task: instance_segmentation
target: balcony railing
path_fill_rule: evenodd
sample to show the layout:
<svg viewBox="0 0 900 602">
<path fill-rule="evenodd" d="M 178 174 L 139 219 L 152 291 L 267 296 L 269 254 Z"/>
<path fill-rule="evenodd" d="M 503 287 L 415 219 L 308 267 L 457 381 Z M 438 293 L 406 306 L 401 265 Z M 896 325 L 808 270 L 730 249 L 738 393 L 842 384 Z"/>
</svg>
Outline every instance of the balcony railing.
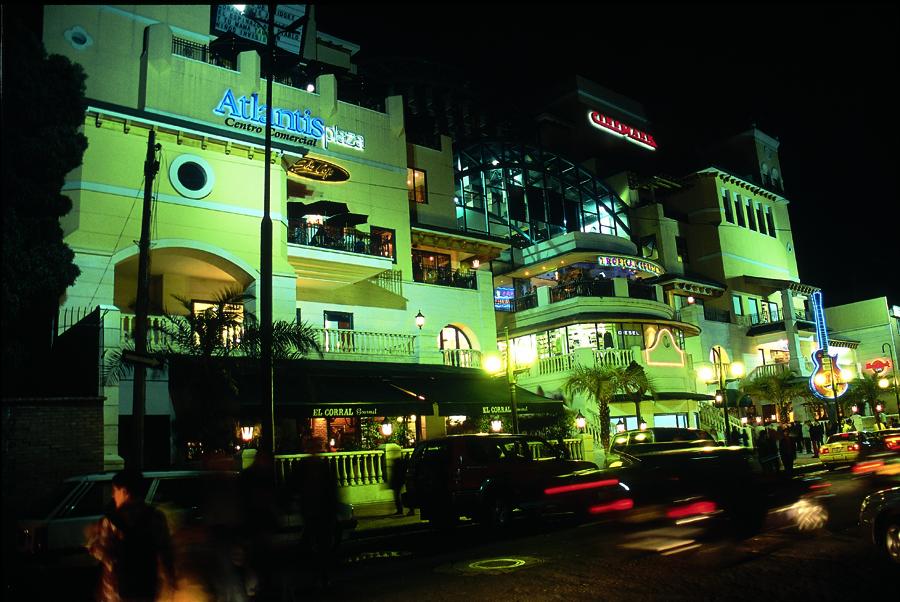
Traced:
<svg viewBox="0 0 900 602">
<path fill-rule="evenodd" d="M 202 62 L 234 71 L 236 71 L 236 61 L 211 52 L 208 46 L 194 42 L 181 38 L 173 37 L 172 42 L 172 53 L 176 55 Z"/>
<path fill-rule="evenodd" d="M 539 359 L 529 372 L 529 376 L 534 377 L 542 376 L 571 371 L 575 365 L 575 353 L 568 354 L 553 356 Z M 593 352 L 595 365 L 599 367 L 627 367 L 634 359 L 633 349 L 607 349 L 603 350 L 595 349 Z"/>
<path fill-rule="evenodd" d="M 477 288 L 476 272 L 472 270 L 463 270 L 448 268 L 430 268 L 419 265 L 413 265 L 413 280 L 416 282 L 474 290 L 478 289 Z"/>
<path fill-rule="evenodd" d="M 354 253 L 391 258 L 390 249 L 384 248 L 380 238 L 373 238 L 367 233 L 351 228 L 342 228 L 316 224 L 293 225 L 289 230 L 288 242 L 291 243 L 328 249 L 339 250 Z"/>
<path fill-rule="evenodd" d="M 729 310 L 725 310 L 709 307 L 704 307 L 704 316 L 705 320 L 726 323 L 731 323 L 731 313 Z"/>
<path fill-rule="evenodd" d="M 757 366 L 748 376 L 748 380 L 752 380 L 758 378 L 763 378 L 773 376 L 790 371 L 790 365 L 787 363 L 774 363 Z"/>
<path fill-rule="evenodd" d="M 480 350 L 468 349 L 442 349 L 443 361 L 444 365 L 449 366 L 467 368 L 481 368 L 482 364 L 482 353 Z"/>
<path fill-rule="evenodd" d="M 536 292 L 519 297 L 513 298 L 494 298 L 495 310 L 507 312 L 517 312 L 538 307 L 537 296 Z"/>
<path fill-rule="evenodd" d="M 313 329 L 317 340 L 323 353 L 367 355 L 406 356 L 413 356 L 415 352 L 415 336 L 397 333 L 371 332 L 354 330 L 317 328 Z"/>
<path fill-rule="evenodd" d="M 628 295 L 630 298 L 643 299 L 654 301 L 658 301 L 655 287 L 628 281 Z"/>
<path fill-rule="evenodd" d="M 550 303 L 561 301 L 575 297 L 599 297 L 614 296 L 614 288 L 612 280 L 579 280 L 575 281 L 562 283 L 550 289 Z"/>
</svg>

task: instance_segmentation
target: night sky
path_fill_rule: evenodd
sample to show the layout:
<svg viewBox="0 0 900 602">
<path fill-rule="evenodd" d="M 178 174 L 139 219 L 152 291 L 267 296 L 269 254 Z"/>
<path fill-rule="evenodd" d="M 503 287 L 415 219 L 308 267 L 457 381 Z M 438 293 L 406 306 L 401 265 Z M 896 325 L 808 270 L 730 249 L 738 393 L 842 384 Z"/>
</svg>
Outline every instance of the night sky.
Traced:
<svg viewBox="0 0 900 602">
<path fill-rule="evenodd" d="M 476 79 L 487 80 L 512 105 L 537 87 L 579 74 L 644 105 L 657 141 L 670 157 L 697 158 L 701 148 L 750 128 L 752 123 L 781 142 L 780 157 L 802 283 L 823 287 L 825 306 L 884 296 L 893 304 L 900 304 L 900 241 L 896 180 L 897 102 L 894 89 L 898 71 L 898 8 L 887 5 L 788 6 L 772 4 L 736 6 L 721 4 L 673 7 L 649 5 L 618 6 L 546 3 L 502 5 L 395 5 L 376 3 L 365 5 L 317 6 L 318 29 L 360 45 L 369 59 L 380 54 L 411 56 L 464 67 Z"/>
</svg>

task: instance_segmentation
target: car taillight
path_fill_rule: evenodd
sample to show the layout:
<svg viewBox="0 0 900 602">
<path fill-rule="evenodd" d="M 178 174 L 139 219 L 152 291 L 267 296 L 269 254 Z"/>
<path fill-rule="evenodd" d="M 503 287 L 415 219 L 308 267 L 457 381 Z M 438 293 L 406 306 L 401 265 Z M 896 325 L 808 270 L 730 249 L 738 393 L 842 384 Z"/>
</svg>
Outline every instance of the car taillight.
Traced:
<svg viewBox="0 0 900 602">
<path fill-rule="evenodd" d="M 717 510 L 717 506 L 713 501 L 702 500 L 671 508 L 667 511 L 667 517 L 675 519 L 713 513 Z"/>
<path fill-rule="evenodd" d="M 612 511 L 630 510 L 634 505 L 632 498 L 622 498 L 609 503 L 591 506 L 588 511 L 592 514 L 599 514 Z"/>
<path fill-rule="evenodd" d="M 900 449 L 900 437 L 890 437 L 885 439 L 885 445 L 887 449 L 892 450 L 896 449 Z"/>
<path fill-rule="evenodd" d="M 852 472 L 857 474 L 861 473 L 876 472 L 884 466 L 884 462 L 879 460 L 874 461 L 860 462 L 852 466 Z"/>
<path fill-rule="evenodd" d="M 849 450 L 847 451 L 858 451 L 859 449 L 859 445 L 854 443 L 855 444 L 850 444 L 847 449 Z"/>
<path fill-rule="evenodd" d="M 544 490 L 545 495 L 552 495 L 570 492 L 616 485 L 620 482 L 616 479 L 608 479 L 604 480 L 594 481 L 551 487 Z"/>
</svg>

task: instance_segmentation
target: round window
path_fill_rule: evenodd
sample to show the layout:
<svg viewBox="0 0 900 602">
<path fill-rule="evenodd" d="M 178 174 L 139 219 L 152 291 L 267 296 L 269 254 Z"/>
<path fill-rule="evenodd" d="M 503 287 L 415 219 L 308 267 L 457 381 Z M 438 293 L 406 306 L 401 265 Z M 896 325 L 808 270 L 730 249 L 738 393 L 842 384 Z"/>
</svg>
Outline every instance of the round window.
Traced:
<svg viewBox="0 0 900 602">
<path fill-rule="evenodd" d="M 214 182 L 214 178 L 212 169 L 208 162 L 199 156 L 191 155 L 181 155 L 172 162 L 169 171 L 170 181 L 175 189 L 184 197 L 197 199 L 204 198 L 211 192 Z"/>
</svg>

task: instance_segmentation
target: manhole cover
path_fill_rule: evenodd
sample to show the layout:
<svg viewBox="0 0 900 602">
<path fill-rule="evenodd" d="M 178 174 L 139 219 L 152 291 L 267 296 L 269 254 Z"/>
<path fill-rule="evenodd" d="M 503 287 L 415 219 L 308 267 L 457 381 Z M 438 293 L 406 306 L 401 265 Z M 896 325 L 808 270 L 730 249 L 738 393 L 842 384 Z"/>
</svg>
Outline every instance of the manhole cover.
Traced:
<svg viewBox="0 0 900 602">
<path fill-rule="evenodd" d="M 436 570 L 440 572 L 445 572 L 462 573 L 472 575 L 482 575 L 501 574 L 510 572 L 538 564 L 542 561 L 533 557 L 503 557 L 499 558 L 490 558 L 473 561 L 462 561 L 439 567 Z"/>
</svg>

